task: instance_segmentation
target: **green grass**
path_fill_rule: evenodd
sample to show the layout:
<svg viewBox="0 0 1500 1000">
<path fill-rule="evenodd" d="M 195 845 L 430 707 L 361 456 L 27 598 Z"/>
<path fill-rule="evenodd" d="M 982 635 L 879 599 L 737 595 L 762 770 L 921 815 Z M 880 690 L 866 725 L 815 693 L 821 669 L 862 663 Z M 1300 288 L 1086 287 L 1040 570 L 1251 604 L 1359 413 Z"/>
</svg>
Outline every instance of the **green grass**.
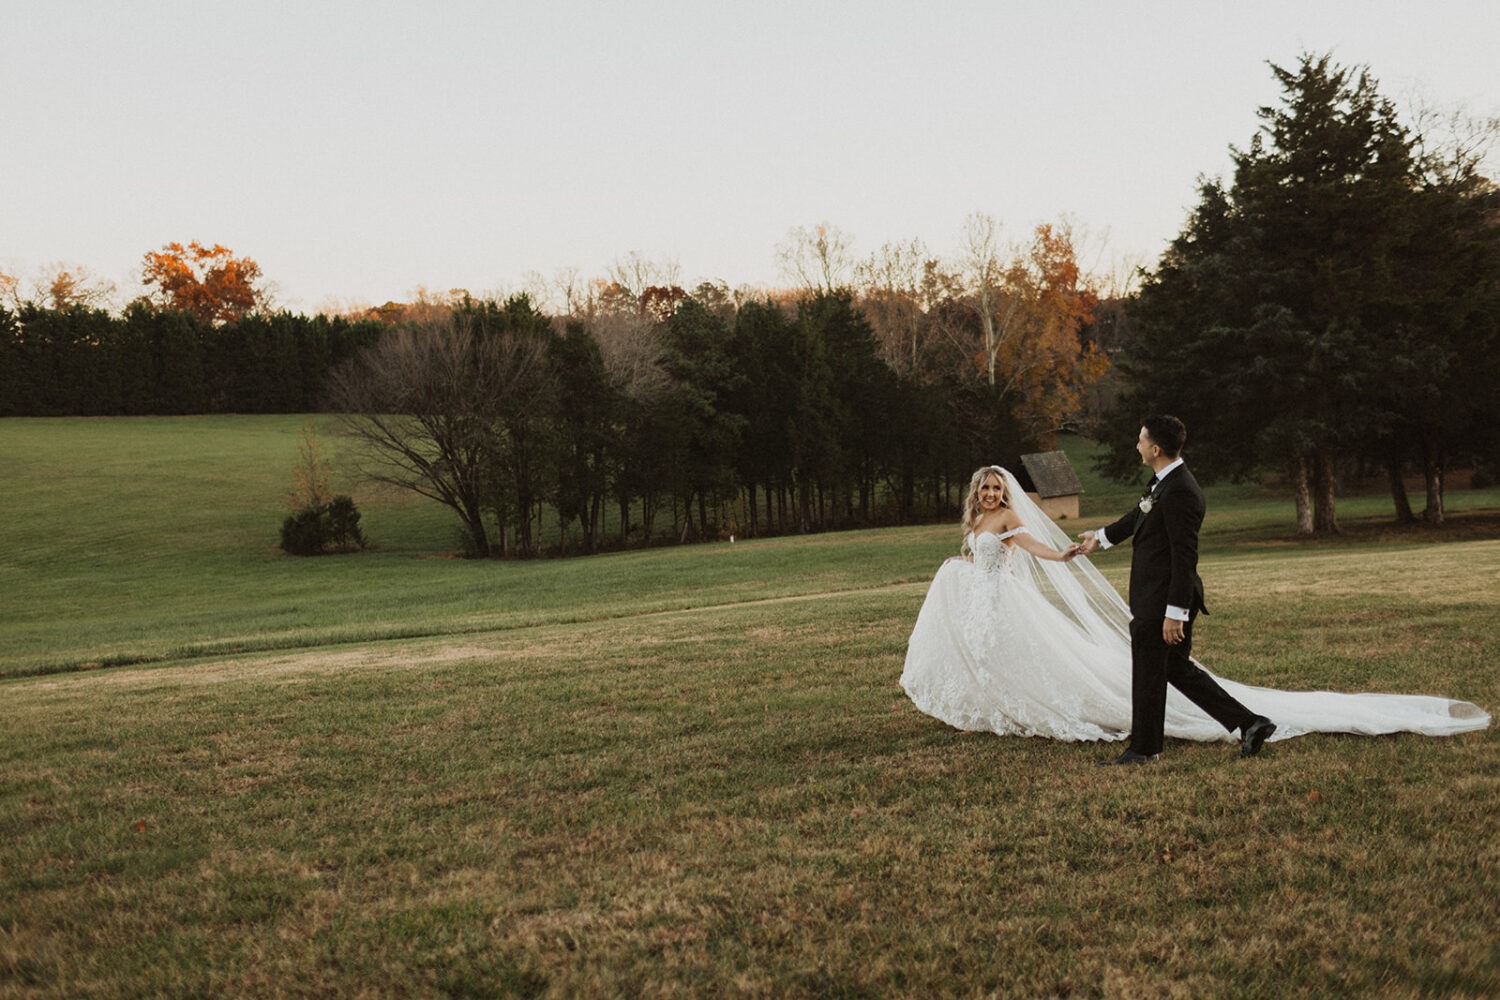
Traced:
<svg viewBox="0 0 1500 1000">
<path fill-rule="evenodd" d="M 0 675 L 171 659 L 205 653 L 285 648 L 570 621 L 916 580 L 929 573 L 935 550 L 951 543 L 952 528 L 903 535 L 817 536 L 762 550 L 772 561 L 748 561 L 744 543 L 528 563 L 453 560 L 458 524 L 445 507 L 409 496 L 367 491 L 335 478 L 334 488 L 353 491 L 364 515 L 362 525 L 377 549 L 353 556 L 306 559 L 285 557 L 276 545 L 304 421 L 300 417 L 199 417 L 89 420 L 0 420 L 0 453 L 7 465 L 7 515 L 0 527 Z"/>
<path fill-rule="evenodd" d="M 347 477 L 335 477 L 334 488 L 353 492 L 364 514 L 363 526 L 377 549 L 352 556 L 305 559 L 285 557 L 276 545 L 305 421 L 303 416 L 0 420 L 0 456 L 6 475 L 6 509 L 0 533 L 0 676 L 167 660 L 181 657 L 474 632 L 924 581 L 956 544 L 952 525 L 629 552 L 587 559 L 522 563 L 447 559 L 457 547 L 457 521 L 444 507 L 419 498 L 367 489 Z M 1256 486 L 1215 487 L 1205 553 L 1283 551 L 1292 528 L 1290 503 Z M 1136 491 L 1093 475 L 1086 444 L 1067 440 L 1087 490 L 1079 530 L 1111 518 L 1134 499 Z M 1357 542 L 1385 530 L 1387 500 L 1374 496 L 1344 501 Z M 1500 533 L 1494 513 L 1459 520 L 1445 532 L 1395 532 L 1388 543 Z M 1454 493 L 1449 503 L 1457 509 L 1500 511 L 1500 491 Z M 341 440 L 328 436 L 337 465 Z M 1104 564 L 1121 579 L 1120 561 Z"/>
<path fill-rule="evenodd" d="M 181 421 L 0 422 L 8 479 L 0 651 L 12 674 L 117 650 L 153 653 L 159 663 L 0 679 L 0 996 L 1377 996 L 1493 996 L 1500 988 L 1494 900 L 1500 895 L 1500 762 L 1494 730 L 1454 738 L 1305 736 L 1240 762 L 1229 745 L 1170 742 L 1161 765 L 1127 772 L 1093 766 L 1106 747 L 958 733 L 912 709 L 895 682 L 927 577 L 956 541 L 953 527 L 899 529 L 530 563 L 475 563 L 419 558 L 452 543 L 445 520 L 387 497 L 360 501 L 381 552 L 309 561 L 274 554 L 277 502 L 296 450 L 296 419 L 197 418 Z M 1453 495 L 1463 514 L 1448 532 L 1387 532 L 1380 507 L 1338 542 L 1290 545 L 1287 504 L 1214 491 L 1203 567 L 1214 611 L 1194 645 L 1215 670 L 1251 684 L 1445 694 L 1500 706 L 1500 543 L 1493 529 L 1494 494 Z M 1129 555 L 1100 563 L 1118 581 Z"/>
</svg>

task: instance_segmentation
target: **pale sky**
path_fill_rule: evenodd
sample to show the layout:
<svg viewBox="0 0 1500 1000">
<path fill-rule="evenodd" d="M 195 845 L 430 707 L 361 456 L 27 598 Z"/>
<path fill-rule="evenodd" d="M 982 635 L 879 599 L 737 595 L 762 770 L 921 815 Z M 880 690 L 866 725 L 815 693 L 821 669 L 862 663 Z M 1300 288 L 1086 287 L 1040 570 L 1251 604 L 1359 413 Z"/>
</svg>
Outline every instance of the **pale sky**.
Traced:
<svg viewBox="0 0 1500 1000">
<path fill-rule="evenodd" d="M 258 261 L 280 304 L 294 310 L 408 299 L 418 287 L 494 292 L 522 287 L 527 274 L 576 267 L 589 278 L 630 252 L 680 265 L 680 283 L 783 284 L 775 250 L 792 228 L 827 221 L 850 235 L 860 256 L 887 242 L 920 237 L 935 254 L 956 255 L 964 217 L 977 210 L 996 216 L 1010 240 L 1063 215 L 1115 260 L 1154 261 L 1185 221 L 1199 174 L 1224 175 L 1230 145 L 1245 146 L 1257 127 L 1256 109 L 1279 98 L 1267 61 L 1291 67 L 1303 51 L 1331 51 L 1338 63 L 1367 65 L 1398 107 L 1412 97 L 1500 114 L 1500 3 L 1495 0 L 1080 0 L 876 2 L 508 2 L 257 0 L 0 0 L 0 269 L 27 279 L 54 262 L 77 265 L 135 295 L 142 255 L 171 241 L 221 243 Z"/>
</svg>

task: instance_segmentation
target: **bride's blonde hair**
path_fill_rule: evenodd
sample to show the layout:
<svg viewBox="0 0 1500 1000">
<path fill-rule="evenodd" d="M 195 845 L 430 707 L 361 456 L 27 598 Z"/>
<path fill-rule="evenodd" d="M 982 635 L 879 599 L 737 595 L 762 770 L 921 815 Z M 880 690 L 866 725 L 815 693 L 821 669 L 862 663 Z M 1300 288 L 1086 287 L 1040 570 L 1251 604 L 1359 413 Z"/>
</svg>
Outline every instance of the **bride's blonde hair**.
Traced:
<svg viewBox="0 0 1500 1000">
<path fill-rule="evenodd" d="M 967 547 L 969 536 L 976 526 L 983 512 L 979 500 L 979 491 L 986 479 L 992 474 L 999 478 L 1002 493 L 1000 503 L 1002 507 L 1010 507 L 1009 489 L 1004 470 L 999 465 L 991 465 L 980 468 L 972 475 L 964 505 L 962 525 L 964 539 L 963 547 Z"/>
</svg>

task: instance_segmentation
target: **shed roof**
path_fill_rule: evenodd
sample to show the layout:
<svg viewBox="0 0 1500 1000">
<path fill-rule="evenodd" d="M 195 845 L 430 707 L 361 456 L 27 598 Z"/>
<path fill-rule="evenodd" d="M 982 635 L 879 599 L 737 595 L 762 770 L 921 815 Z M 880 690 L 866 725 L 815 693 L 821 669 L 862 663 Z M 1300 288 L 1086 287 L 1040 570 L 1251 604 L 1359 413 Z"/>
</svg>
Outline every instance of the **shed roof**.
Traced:
<svg viewBox="0 0 1500 1000">
<path fill-rule="evenodd" d="M 1037 494 L 1044 499 L 1060 496 L 1082 494 L 1083 487 L 1066 454 L 1061 451 L 1021 455 L 1021 461 L 1036 488 Z"/>
</svg>

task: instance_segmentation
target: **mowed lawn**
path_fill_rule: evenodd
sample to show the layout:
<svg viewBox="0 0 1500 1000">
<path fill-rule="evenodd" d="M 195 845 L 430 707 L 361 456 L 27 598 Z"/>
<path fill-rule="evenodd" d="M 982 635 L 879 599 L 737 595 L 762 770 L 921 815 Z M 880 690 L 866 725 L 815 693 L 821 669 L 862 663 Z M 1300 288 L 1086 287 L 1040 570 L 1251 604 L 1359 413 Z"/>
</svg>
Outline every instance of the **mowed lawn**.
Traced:
<svg viewBox="0 0 1500 1000">
<path fill-rule="evenodd" d="M 300 424 L 288 418 L 196 418 L 182 421 L 0 422 L 0 453 L 25 471 L 7 485 L 21 520 L 4 527 L 0 639 L 0 800 L 0 996 L 1488 996 L 1500 992 L 1500 766 L 1494 730 L 1455 738 L 1303 736 L 1241 762 L 1230 744 L 1170 744 L 1161 765 L 1125 772 L 1093 766 L 1109 747 L 957 733 L 912 709 L 895 682 L 927 577 L 957 541 L 952 527 L 894 529 L 519 564 L 420 558 L 443 550 L 445 519 L 391 497 L 360 502 L 382 551 L 312 561 L 281 558 L 272 547 Z M 1500 706 L 1500 553 L 1493 493 L 1453 494 L 1458 523 L 1446 533 L 1392 532 L 1356 519 L 1350 539 L 1308 546 L 1286 540 L 1285 504 L 1232 487 L 1212 492 L 1204 570 L 1214 611 L 1196 641 L 1210 668 L 1243 681 L 1286 687 L 1430 693 Z M 183 439 L 178 460 L 121 457 L 133 441 Z M 35 439 L 93 454 L 68 475 Z M 97 496 L 113 494 L 116 518 L 102 527 Z M 80 670 L 116 652 L 137 664 Z M 1099 561 L 1119 581 L 1129 554 Z"/>
</svg>

